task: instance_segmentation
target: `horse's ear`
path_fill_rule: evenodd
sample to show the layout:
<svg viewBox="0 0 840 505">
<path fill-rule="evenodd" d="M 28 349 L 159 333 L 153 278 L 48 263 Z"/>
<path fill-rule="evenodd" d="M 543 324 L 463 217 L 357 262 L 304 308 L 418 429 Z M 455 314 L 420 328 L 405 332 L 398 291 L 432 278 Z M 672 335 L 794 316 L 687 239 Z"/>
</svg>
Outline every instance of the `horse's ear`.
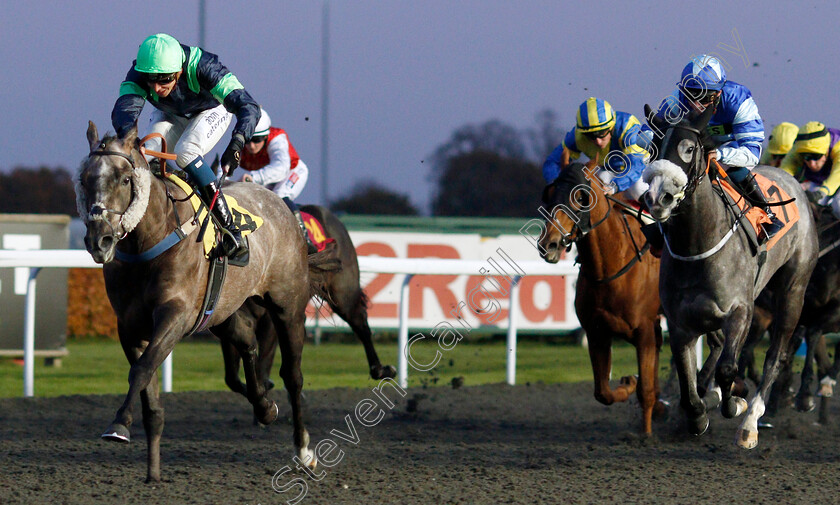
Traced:
<svg viewBox="0 0 840 505">
<path fill-rule="evenodd" d="M 704 110 L 691 121 L 692 126 L 696 129 L 701 130 L 705 129 L 714 113 L 716 108 L 709 106 Z"/>
<path fill-rule="evenodd" d="M 91 152 L 97 148 L 99 144 L 99 140 L 98 131 L 96 125 L 90 120 L 89 123 L 86 135 L 89 143 L 89 147 Z"/>
<path fill-rule="evenodd" d="M 542 202 L 549 205 L 553 199 L 554 194 L 556 189 L 554 182 L 552 182 L 545 187 L 542 193 Z"/>
<path fill-rule="evenodd" d="M 138 138 L 137 123 L 135 122 L 131 129 L 121 138 L 124 147 L 133 148 L 137 147 L 138 142 Z"/>
<path fill-rule="evenodd" d="M 666 128 L 666 121 L 662 118 L 658 117 L 649 105 L 650 104 L 644 104 L 644 113 L 647 123 L 655 129 L 655 130 L 660 132 Z"/>
</svg>

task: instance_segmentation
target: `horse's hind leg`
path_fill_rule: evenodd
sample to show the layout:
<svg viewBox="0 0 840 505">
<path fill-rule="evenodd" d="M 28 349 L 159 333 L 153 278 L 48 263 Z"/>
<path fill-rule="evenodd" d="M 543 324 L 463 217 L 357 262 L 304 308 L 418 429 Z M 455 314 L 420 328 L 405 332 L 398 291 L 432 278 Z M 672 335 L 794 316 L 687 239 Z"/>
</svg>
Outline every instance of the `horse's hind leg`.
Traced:
<svg viewBox="0 0 840 505">
<path fill-rule="evenodd" d="M 242 383 L 239 376 L 241 357 L 235 346 L 231 343 L 229 339 L 221 339 L 221 346 L 225 370 L 225 382 L 228 388 L 232 391 L 247 397 L 246 385 Z"/>
<path fill-rule="evenodd" d="M 705 335 L 710 352 L 698 374 L 698 394 L 703 398 L 708 410 L 715 408 L 719 405 L 722 397 L 720 386 L 712 383 L 712 379 L 718 362 L 723 350 L 725 338 L 721 330 L 716 330 Z"/>
<path fill-rule="evenodd" d="M 637 380 L 632 377 L 622 378 L 621 384 L 614 390 L 610 388 L 609 382 L 611 371 L 611 351 L 612 337 L 587 331 L 588 341 L 588 349 L 592 366 L 594 381 L 594 395 L 597 401 L 605 405 L 610 405 L 616 402 L 625 402 L 636 390 Z"/>
<path fill-rule="evenodd" d="M 301 395 L 303 384 L 301 365 L 302 352 L 305 335 L 304 321 L 302 316 L 293 321 L 284 322 L 272 310 L 272 319 L 277 331 L 282 363 L 280 369 L 280 373 L 289 396 L 289 400 L 291 405 L 294 428 L 294 442 L 300 463 L 314 469 L 318 463 L 314 453 L 309 447 L 309 435 L 304 425 Z"/>
<path fill-rule="evenodd" d="M 276 404 L 267 398 L 263 381 L 258 377 L 257 364 L 257 343 L 253 329 L 255 321 L 251 315 L 238 311 L 221 324 L 216 326 L 211 329 L 220 339 L 229 341 L 236 349 L 241 357 L 246 381 L 246 395 L 249 401 L 253 406 L 256 419 L 263 424 L 269 424 L 275 420 L 279 412 Z"/>
<path fill-rule="evenodd" d="M 737 376 L 737 361 L 740 349 L 744 342 L 752 319 L 752 302 L 734 306 L 730 313 L 723 322 L 722 330 L 725 337 L 722 353 L 715 371 L 715 380 L 720 387 L 722 395 L 721 404 L 721 413 L 726 418 L 734 418 L 745 412 L 747 408 L 747 403 L 743 398 L 733 395 L 733 385 Z"/>
<path fill-rule="evenodd" d="M 750 404 L 747 413 L 739 428 L 736 441 L 739 446 L 746 449 L 753 449 L 758 443 L 758 419 L 764 414 L 771 388 L 779 373 L 781 357 L 788 345 L 800 317 L 805 288 L 805 282 L 796 283 L 798 279 L 791 276 L 788 282 L 780 283 L 780 289 L 775 290 L 774 303 L 774 322 L 771 328 L 771 342 L 765 358 L 762 379 L 757 392 Z"/>
<path fill-rule="evenodd" d="M 377 380 L 396 377 L 396 369 L 391 365 L 382 366 L 372 342 L 372 333 L 367 318 L 366 299 L 357 282 L 350 286 L 350 280 L 340 278 L 338 274 L 330 287 L 333 300 L 328 302 L 333 312 L 346 321 L 363 345 L 369 367 L 370 378 Z"/>
</svg>

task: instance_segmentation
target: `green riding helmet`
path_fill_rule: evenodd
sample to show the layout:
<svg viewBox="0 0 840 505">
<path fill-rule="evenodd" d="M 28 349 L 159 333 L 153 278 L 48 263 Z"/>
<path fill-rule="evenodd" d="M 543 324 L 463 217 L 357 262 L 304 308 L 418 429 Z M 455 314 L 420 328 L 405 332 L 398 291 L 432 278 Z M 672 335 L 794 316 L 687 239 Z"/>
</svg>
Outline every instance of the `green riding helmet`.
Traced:
<svg viewBox="0 0 840 505">
<path fill-rule="evenodd" d="M 135 70 L 142 73 L 153 74 L 169 74 L 180 71 L 185 60 L 185 54 L 179 42 L 173 37 L 163 33 L 150 36 L 143 41 L 138 50 L 136 61 Z"/>
</svg>

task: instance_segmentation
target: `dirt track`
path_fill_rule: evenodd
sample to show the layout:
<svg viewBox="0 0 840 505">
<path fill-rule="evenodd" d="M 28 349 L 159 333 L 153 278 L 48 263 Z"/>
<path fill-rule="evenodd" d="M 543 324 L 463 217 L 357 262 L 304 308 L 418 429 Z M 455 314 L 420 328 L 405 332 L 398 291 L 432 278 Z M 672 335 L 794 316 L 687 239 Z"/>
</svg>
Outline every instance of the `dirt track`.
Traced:
<svg viewBox="0 0 840 505">
<path fill-rule="evenodd" d="M 784 413 L 775 431 L 761 431 L 759 447 L 749 453 L 736 448 L 733 442 L 738 422 L 713 413 L 711 431 L 699 439 L 683 434 L 682 415 L 673 408 L 670 418 L 655 425 L 656 437 L 644 440 L 637 435 L 640 417 L 636 403 L 605 407 L 593 400 L 590 383 L 567 385 L 538 385 L 413 389 L 375 426 L 367 429 L 354 421 L 359 441 L 357 446 L 329 434 L 332 429 L 348 432 L 344 418 L 365 398 L 377 398 L 370 390 L 333 390 L 308 392 L 309 428 L 314 443 L 328 436 L 346 453 L 342 461 L 326 471 L 320 482 L 309 480 L 307 496 L 299 503 L 316 504 L 633 503 L 838 503 L 840 496 L 840 403 L 836 398 L 830 410 L 833 422 L 826 427 L 812 426 L 817 414 Z M 285 465 L 292 465 L 291 427 L 283 417 L 266 430 L 252 426 L 249 404 L 243 398 L 228 392 L 166 394 L 166 425 L 162 450 L 164 483 L 145 485 L 145 441 L 140 421 L 133 426 L 133 443 L 128 446 L 102 442 L 97 438 L 111 420 L 122 398 L 114 396 L 76 396 L 51 399 L 0 399 L 0 503 L 123 503 L 278 504 L 294 499 L 301 487 L 294 485 L 282 496 L 272 489 L 272 476 Z M 291 482 L 293 473 L 278 478 L 278 487 Z"/>
</svg>

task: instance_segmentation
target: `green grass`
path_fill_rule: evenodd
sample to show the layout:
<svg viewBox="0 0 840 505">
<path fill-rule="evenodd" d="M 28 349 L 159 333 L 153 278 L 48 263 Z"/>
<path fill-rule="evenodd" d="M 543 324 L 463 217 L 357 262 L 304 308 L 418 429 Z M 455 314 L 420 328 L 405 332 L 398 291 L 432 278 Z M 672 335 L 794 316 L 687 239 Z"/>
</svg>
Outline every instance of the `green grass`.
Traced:
<svg viewBox="0 0 840 505">
<path fill-rule="evenodd" d="M 35 395 L 41 397 L 77 394 L 124 394 L 127 390 L 128 364 L 118 343 L 110 340 L 71 340 L 68 344 L 69 355 L 63 358 L 61 367 L 48 367 L 38 358 L 35 368 Z M 451 351 L 441 351 L 441 358 L 436 368 L 428 372 L 420 372 L 409 366 L 409 386 L 449 384 L 454 377 L 463 377 L 468 386 L 506 381 L 506 346 L 504 342 L 471 342 L 463 339 Z M 516 377 L 517 384 L 542 382 L 549 383 L 591 381 L 592 375 L 588 352 L 578 345 L 538 342 L 524 338 L 518 343 Z M 359 343 L 326 343 L 319 346 L 307 342 L 303 357 L 303 371 L 306 390 L 340 387 L 358 388 L 375 386 L 374 381 L 368 378 L 364 351 Z M 174 351 L 173 391 L 225 390 L 221 349 L 216 341 L 186 341 L 178 344 Z M 0 359 L 0 397 L 20 397 L 23 391 L 22 366 L 10 359 Z M 637 373 L 634 347 L 621 341 L 613 346 L 613 380 Z M 435 341 L 428 339 L 412 345 L 412 357 L 419 363 L 431 363 L 438 348 Z M 379 343 L 376 348 L 383 363 L 396 366 L 396 343 Z M 660 355 L 660 377 L 666 376 L 669 371 L 670 350 L 666 343 Z M 282 387 L 278 375 L 280 356 L 278 351 L 271 378 Z M 756 354 L 760 363 L 763 359 L 764 349 L 759 349 Z M 801 371 L 800 364 L 794 368 Z"/>
</svg>

